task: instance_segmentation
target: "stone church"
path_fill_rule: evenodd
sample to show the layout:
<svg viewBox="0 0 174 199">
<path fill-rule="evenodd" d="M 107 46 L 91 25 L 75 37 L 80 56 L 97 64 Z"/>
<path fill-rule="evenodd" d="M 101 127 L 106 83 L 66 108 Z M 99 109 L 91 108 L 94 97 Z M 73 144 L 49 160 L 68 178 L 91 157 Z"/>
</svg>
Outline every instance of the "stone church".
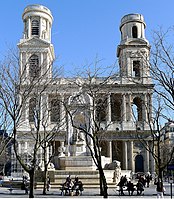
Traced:
<svg viewBox="0 0 174 199">
<path fill-rule="evenodd" d="M 105 136 L 101 142 L 101 150 L 103 166 L 107 163 L 111 163 L 115 160 L 120 161 L 122 170 L 130 170 L 134 173 L 139 172 L 149 172 L 153 173 L 155 170 L 155 164 L 152 156 L 144 147 L 139 139 L 144 137 L 148 147 L 152 147 L 152 143 L 150 137 L 150 131 L 148 118 L 150 118 L 152 113 L 152 104 L 153 84 L 150 75 L 149 66 L 150 46 L 148 41 L 145 37 L 145 31 L 146 25 L 142 14 L 127 14 L 121 20 L 120 27 L 121 39 L 116 52 L 119 62 L 119 74 L 106 83 L 105 88 L 102 93 L 108 101 L 98 115 L 102 118 L 101 126 Z M 58 132 L 54 138 L 48 146 L 47 154 L 48 158 L 54 153 L 52 160 L 52 166 L 57 170 L 95 170 L 96 168 L 91 157 L 83 136 L 78 131 L 73 128 L 70 117 L 68 116 L 63 103 L 57 102 L 55 96 L 58 95 L 61 102 L 65 102 L 70 106 L 78 107 L 80 111 L 72 119 L 77 122 L 81 121 L 81 125 L 88 125 L 82 117 L 84 109 L 81 108 L 83 103 L 88 106 L 91 103 L 90 96 L 83 94 L 79 103 L 73 98 L 78 91 L 77 87 L 69 84 L 69 79 L 63 78 L 54 78 L 52 72 L 52 64 L 55 58 L 54 47 L 51 41 L 51 31 L 53 19 L 51 11 L 47 8 L 41 5 L 29 5 L 24 10 L 22 17 L 24 26 L 23 35 L 18 44 L 20 56 L 20 72 L 24 79 L 21 83 L 24 89 L 30 82 L 31 77 L 39 77 L 44 74 L 44 78 L 51 80 L 49 86 L 43 93 L 41 97 L 41 103 L 47 104 L 47 108 L 43 108 L 40 113 L 42 117 L 46 114 L 48 115 L 48 122 L 49 129 L 58 123 L 63 123 L 59 127 Z M 27 162 L 33 154 L 32 132 L 34 128 L 33 111 L 33 104 L 35 104 L 35 100 L 31 94 L 28 100 L 27 104 L 23 110 L 21 118 L 21 124 L 18 128 L 18 149 L 19 153 L 23 154 Z M 17 162 L 13 153 L 12 158 L 12 175 L 24 172 Z M 38 165 L 42 166 L 43 151 L 40 146 L 38 156 Z M 100 82 L 102 78 L 97 78 L 94 83 Z M 48 110 L 53 103 L 56 108 Z M 87 117 L 95 117 L 91 113 Z M 75 138 L 75 144 L 71 144 Z M 85 82 L 82 78 L 81 83 Z M 104 117 L 99 114 L 105 114 Z M 42 128 L 40 131 L 44 132 Z"/>
</svg>

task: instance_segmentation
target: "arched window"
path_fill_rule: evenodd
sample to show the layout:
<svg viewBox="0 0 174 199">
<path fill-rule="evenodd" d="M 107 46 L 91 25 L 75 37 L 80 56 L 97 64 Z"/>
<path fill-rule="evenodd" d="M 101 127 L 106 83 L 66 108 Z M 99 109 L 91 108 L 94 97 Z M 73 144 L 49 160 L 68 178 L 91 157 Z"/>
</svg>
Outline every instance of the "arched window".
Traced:
<svg viewBox="0 0 174 199">
<path fill-rule="evenodd" d="M 40 72 L 39 59 L 37 55 L 32 55 L 29 60 L 29 74 L 31 78 L 36 78 L 40 76 Z"/>
<path fill-rule="evenodd" d="M 38 36 L 39 34 L 39 22 L 37 20 L 33 20 L 31 24 L 32 27 L 31 28 L 32 31 L 31 32 L 33 36 Z"/>
<path fill-rule="evenodd" d="M 50 113 L 50 121 L 53 122 L 59 122 L 60 120 L 60 103 L 58 97 L 56 98 L 57 97 L 53 98 L 51 96 L 50 103 L 50 110 L 51 108 Z"/>
<path fill-rule="evenodd" d="M 133 115 L 133 119 L 136 121 L 142 121 L 142 117 L 143 119 L 142 114 L 142 102 L 141 98 L 137 97 L 136 96 L 133 100 L 133 105 L 132 109 Z"/>
<path fill-rule="evenodd" d="M 133 77 L 140 77 L 140 61 L 133 61 Z"/>
<path fill-rule="evenodd" d="M 122 117 L 121 119 L 121 96 L 117 94 L 111 94 L 111 120 L 114 121 L 121 121 Z"/>
<path fill-rule="evenodd" d="M 36 102 L 36 97 L 35 99 L 34 97 L 30 99 L 29 104 L 29 122 L 34 122 L 35 120 L 35 116 Z"/>
<path fill-rule="evenodd" d="M 132 36 L 133 38 L 137 38 L 138 37 L 137 30 L 137 26 L 133 26 L 132 29 Z"/>
<path fill-rule="evenodd" d="M 107 113 L 106 111 L 107 107 L 107 97 L 106 99 L 103 95 L 103 98 L 99 98 L 97 101 L 96 106 L 96 120 L 100 122 L 105 121 L 106 121 L 106 117 Z"/>
</svg>

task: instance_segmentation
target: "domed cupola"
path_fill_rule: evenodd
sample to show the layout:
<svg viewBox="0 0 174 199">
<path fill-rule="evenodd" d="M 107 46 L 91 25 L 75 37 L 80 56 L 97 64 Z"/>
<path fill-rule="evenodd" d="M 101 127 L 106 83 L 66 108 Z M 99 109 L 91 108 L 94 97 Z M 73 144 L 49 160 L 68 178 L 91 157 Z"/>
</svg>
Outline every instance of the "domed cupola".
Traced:
<svg viewBox="0 0 174 199">
<path fill-rule="evenodd" d="M 50 10 L 44 6 L 35 4 L 36 5 L 30 5 L 26 7 L 23 13 L 22 17 L 24 24 L 24 34 L 23 39 L 29 39 L 33 37 L 37 37 L 41 39 L 48 41 L 46 42 L 51 42 L 51 29 L 53 18 L 53 17 Z"/>
<path fill-rule="evenodd" d="M 121 44 L 123 44 L 133 39 L 134 40 L 140 39 L 146 41 L 144 42 L 148 42 L 145 38 L 145 32 L 146 24 L 145 24 L 143 15 L 139 14 L 127 14 L 129 15 L 125 15 L 121 20 L 120 30 L 121 32 Z"/>
</svg>

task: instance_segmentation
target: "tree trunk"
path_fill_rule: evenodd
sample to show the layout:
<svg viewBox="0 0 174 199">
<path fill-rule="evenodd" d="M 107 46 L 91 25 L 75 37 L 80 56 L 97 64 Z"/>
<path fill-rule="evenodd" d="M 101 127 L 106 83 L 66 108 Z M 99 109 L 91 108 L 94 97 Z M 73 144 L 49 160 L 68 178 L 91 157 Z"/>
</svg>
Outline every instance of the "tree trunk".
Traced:
<svg viewBox="0 0 174 199">
<path fill-rule="evenodd" d="M 100 187 L 100 196 L 101 194 L 104 198 L 108 198 L 108 192 L 107 191 L 108 189 L 106 180 L 103 169 L 101 165 L 101 163 L 99 167 L 98 170 L 99 168 L 100 178 L 100 184 L 101 182 Z"/>
<path fill-rule="evenodd" d="M 32 169 L 29 173 L 30 180 L 29 193 L 29 198 L 34 198 L 34 169 Z"/>
<path fill-rule="evenodd" d="M 43 178 L 44 184 L 43 191 L 43 195 L 46 195 L 47 187 L 47 166 L 45 165 L 44 173 Z"/>
</svg>

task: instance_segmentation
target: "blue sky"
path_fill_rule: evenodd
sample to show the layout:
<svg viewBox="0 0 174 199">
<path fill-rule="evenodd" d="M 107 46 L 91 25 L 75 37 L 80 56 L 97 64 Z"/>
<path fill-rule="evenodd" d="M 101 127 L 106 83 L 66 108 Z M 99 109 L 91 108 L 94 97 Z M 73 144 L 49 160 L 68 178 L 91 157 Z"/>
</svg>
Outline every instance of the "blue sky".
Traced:
<svg viewBox="0 0 174 199">
<path fill-rule="evenodd" d="M 52 30 L 52 43 L 54 44 L 56 57 L 60 57 L 55 64 L 64 65 L 65 70 L 71 70 L 75 67 L 79 67 L 94 60 L 96 56 L 104 60 L 103 64 L 111 65 L 116 59 L 116 48 L 120 41 L 120 34 L 119 27 L 121 18 L 125 15 L 131 13 L 138 13 L 143 14 L 147 25 L 146 32 L 146 37 L 150 42 L 152 39 L 152 31 L 157 29 L 160 25 L 167 29 L 167 28 L 174 25 L 174 0 L 96 0 L 23 0 L 6 0 L 1 2 L 0 11 L 1 22 L 0 39 L 0 58 L 5 54 L 9 47 L 16 46 L 22 36 L 23 29 L 22 14 L 25 7 L 31 4 L 41 4 L 49 8 L 53 14 L 54 20 Z"/>
</svg>

